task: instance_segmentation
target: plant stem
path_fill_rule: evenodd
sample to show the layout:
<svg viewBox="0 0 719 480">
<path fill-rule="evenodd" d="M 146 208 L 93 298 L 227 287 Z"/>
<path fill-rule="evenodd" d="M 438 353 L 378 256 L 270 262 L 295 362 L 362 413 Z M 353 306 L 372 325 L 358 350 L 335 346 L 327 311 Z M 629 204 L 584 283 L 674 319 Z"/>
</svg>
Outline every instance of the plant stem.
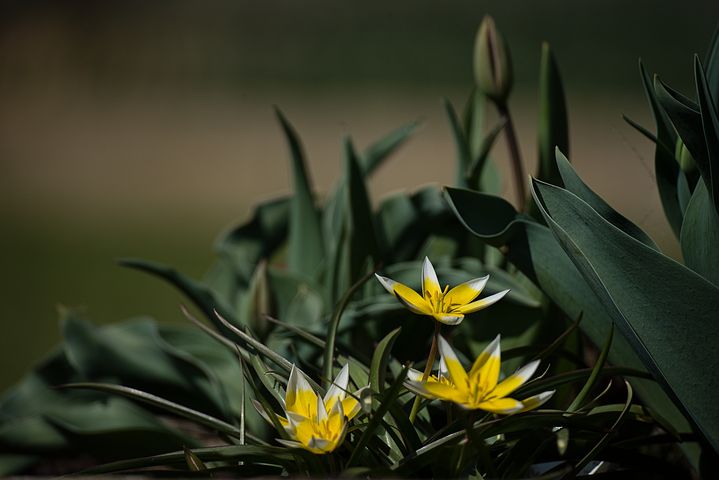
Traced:
<svg viewBox="0 0 719 480">
<path fill-rule="evenodd" d="M 429 355 L 422 377 L 421 381 L 424 382 L 428 379 L 434 364 L 438 348 L 438 337 L 441 326 L 440 322 L 435 320 L 435 328 Z M 413 423 L 418 413 L 421 401 L 421 397 L 416 395 L 409 418 L 410 422 Z"/>
<path fill-rule="evenodd" d="M 527 179 L 524 170 L 519 149 L 519 144 L 517 138 L 513 120 L 506 102 L 497 102 L 496 106 L 505 123 L 505 131 L 514 181 L 517 199 L 517 208 L 520 212 L 524 209 L 526 200 L 526 183 Z"/>
</svg>

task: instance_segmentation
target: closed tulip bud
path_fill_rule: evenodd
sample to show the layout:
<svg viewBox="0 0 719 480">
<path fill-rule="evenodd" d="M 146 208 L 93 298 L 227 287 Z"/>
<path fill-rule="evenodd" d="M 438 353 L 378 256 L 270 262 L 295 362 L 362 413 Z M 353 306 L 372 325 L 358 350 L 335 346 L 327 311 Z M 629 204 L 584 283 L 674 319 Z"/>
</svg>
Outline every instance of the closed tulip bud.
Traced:
<svg viewBox="0 0 719 480">
<path fill-rule="evenodd" d="M 479 28 L 476 38 L 474 56 L 474 70 L 476 85 L 480 91 L 496 103 L 505 103 L 512 87 L 513 75 L 510 55 L 508 47 L 502 35 L 496 28 L 493 18 L 486 15 Z"/>
<path fill-rule="evenodd" d="M 682 171 L 686 173 L 691 173 L 696 169 L 696 165 L 693 157 L 685 145 L 679 137 L 675 147 L 675 157 Z"/>
</svg>

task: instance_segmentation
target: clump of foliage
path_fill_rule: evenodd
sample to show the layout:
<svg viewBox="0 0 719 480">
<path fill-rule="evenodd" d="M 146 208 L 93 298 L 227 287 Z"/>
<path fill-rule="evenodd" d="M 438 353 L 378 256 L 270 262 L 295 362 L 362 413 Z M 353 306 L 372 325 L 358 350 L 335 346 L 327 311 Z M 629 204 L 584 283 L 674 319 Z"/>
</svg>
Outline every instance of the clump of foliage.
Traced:
<svg viewBox="0 0 719 480">
<path fill-rule="evenodd" d="M 191 306 L 181 308 L 191 325 L 166 325 L 142 317 L 100 329 L 70 309 L 62 312 L 64 343 L 1 400 L 0 407 L 0 473 L 55 472 L 49 468 L 93 474 L 136 470 L 150 476 L 169 469 L 180 475 L 334 475 L 372 477 L 573 478 L 603 473 L 604 477 L 685 478 L 711 471 L 719 441 L 719 407 L 713 398 L 719 383 L 716 355 L 719 256 L 713 247 L 719 237 L 719 41 L 715 38 L 704 66 L 696 59 L 696 101 L 641 73 L 657 126 L 657 135 L 636 126 L 656 143 L 657 182 L 664 208 L 682 246 L 685 266 L 665 256 L 645 233 L 609 205 L 580 179 L 567 159 L 569 136 L 564 93 L 557 65 L 547 44 L 541 48 L 537 171 L 528 191 L 508 101 L 513 86 L 509 47 L 488 17 L 479 28 L 475 53 L 476 82 L 461 120 L 450 101 L 445 106 L 457 152 L 455 186 L 396 193 L 372 208 L 365 183 L 415 130 L 415 123 L 398 129 L 360 152 L 349 138 L 344 143 L 342 177 L 333 190 L 318 203 L 298 135 L 281 112 L 276 113 L 290 149 L 293 194 L 257 205 L 248 221 L 224 234 L 217 245 L 218 258 L 205 278 L 196 281 L 164 265 L 127 259 L 122 264 L 162 279 L 185 294 Z M 491 155 L 500 136 L 507 139 L 519 208 L 498 196 L 499 175 Z M 488 125 L 488 108 L 499 113 L 497 125 Z"/>
</svg>

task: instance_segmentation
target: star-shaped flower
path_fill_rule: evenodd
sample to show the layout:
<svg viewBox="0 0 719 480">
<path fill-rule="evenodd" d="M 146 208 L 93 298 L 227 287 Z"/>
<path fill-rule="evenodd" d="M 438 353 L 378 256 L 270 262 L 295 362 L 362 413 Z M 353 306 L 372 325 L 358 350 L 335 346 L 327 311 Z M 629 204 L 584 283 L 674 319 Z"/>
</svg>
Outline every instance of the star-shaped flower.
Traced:
<svg viewBox="0 0 719 480">
<path fill-rule="evenodd" d="M 435 378 L 430 377 L 424 382 L 416 375 L 410 376 L 406 383 L 411 390 L 425 397 L 453 402 L 466 409 L 473 410 L 479 409 L 497 414 L 509 414 L 531 410 L 538 407 L 550 399 L 555 391 L 547 391 L 520 401 L 509 396 L 533 375 L 539 364 L 539 359 L 531 362 L 503 380 L 499 382 L 501 357 L 500 350 L 500 336 L 498 335 L 476 359 L 469 372 L 465 371 L 455 353 L 443 337 L 439 336 L 440 366 L 440 374 Z M 441 373 L 444 368 L 446 373 Z"/>
<path fill-rule="evenodd" d="M 359 393 L 349 397 L 346 392 L 349 381 L 348 365 L 345 365 L 338 374 L 332 385 L 322 398 L 313 390 L 304 373 L 295 366 L 292 368 L 286 389 L 284 401 L 285 417 L 277 415 L 278 420 L 292 440 L 277 439 L 277 441 L 288 447 L 303 448 L 313 453 L 322 454 L 332 452 L 341 444 L 345 436 L 349 421 L 359 413 L 360 405 L 357 400 Z M 267 412 L 258 401 L 254 401 L 254 406 L 267 421 L 272 423 L 269 415 L 276 415 L 272 412 Z"/>
<path fill-rule="evenodd" d="M 488 281 L 489 275 L 468 281 L 449 289 L 448 285 L 441 289 L 435 270 L 426 256 L 423 265 L 421 294 L 403 284 L 376 274 L 377 278 L 387 291 L 396 296 L 407 308 L 416 313 L 431 316 L 441 323 L 452 325 L 457 325 L 463 320 L 465 315 L 486 308 L 499 300 L 510 291 L 508 289 L 482 299 L 476 300 Z"/>
</svg>

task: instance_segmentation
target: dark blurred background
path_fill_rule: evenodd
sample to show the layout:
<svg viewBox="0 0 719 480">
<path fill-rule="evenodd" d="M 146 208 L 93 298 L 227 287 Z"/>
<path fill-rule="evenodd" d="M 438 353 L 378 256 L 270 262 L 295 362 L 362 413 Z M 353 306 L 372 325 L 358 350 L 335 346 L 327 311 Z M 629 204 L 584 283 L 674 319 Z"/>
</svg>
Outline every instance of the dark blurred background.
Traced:
<svg viewBox="0 0 719 480">
<path fill-rule="evenodd" d="M 525 162 L 531 169 L 535 161 L 536 87 L 541 41 L 550 41 L 560 64 L 570 107 L 571 159 L 589 184 L 652 235 L 669 254 L 679 254 L 663 217 L 654 186 L 651 145 L 621 120 L 623 113 L 652 128 L 638 76 L 637 58 L 678 88 L 691 93 L 692 53 L 703 55 L 719 18 L 717 1 L 552 1 L 534 2 L 401 0 L 392 2 L 248 1 L 105 2 L 0 1 L 0 255 L 1 277 L 0 389 L 8 386 L 59 340 L 56 305 L 81 306 L 98 322 L 111 322 L 147 312 L 162 321 L 179 321 L 178 296 L 162 283 L 115 266 L 114 259 L 125 256 L 142 257 L 171 264 L 198 278 L 212 260 L 212 243 L 222 229 L 244 218 L 253 202 L 288 190 L 287 151 L 270 107 L 280 105 L 303 138 L 317 191 L 326 192 L 339 172 L 341 136 L 350 133 L 361 147 L 404 122 L 421 119 L 424 128 L 371 182 L 375 200 L 391 190 L 452 181 L 454 151 L 439 99 L 446 95 L 460 106 L 472 85 L 471 62 L 475 31 L 483 15 L 490 12 L 511 44 L 517 86 L 511 104 L 517 118 Z M 504 146 L 501 142 L 495 159 L 504 163 Z"/>
</svg>

